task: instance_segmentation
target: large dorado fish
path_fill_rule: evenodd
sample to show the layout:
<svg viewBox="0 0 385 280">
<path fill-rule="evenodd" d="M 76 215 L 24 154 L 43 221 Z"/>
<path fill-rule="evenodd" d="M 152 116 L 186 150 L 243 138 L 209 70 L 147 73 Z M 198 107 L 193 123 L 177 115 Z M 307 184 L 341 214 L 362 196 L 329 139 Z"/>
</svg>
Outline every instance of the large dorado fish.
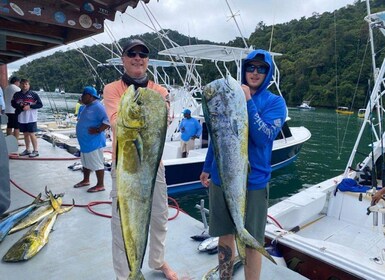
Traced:
<svg viewBox="0 0 385 280">
<path fill-rule="evenodd" d="M 225 78 L 219 79 L 212 82 L 205 86 L 202 102 L 202 107 L 213 147 L 215 157 L 221 182 L 221 186 L 224 192 L 226 203 L 233 221 L 236 228 L 237 243 L 239 252 L 242 258 L 244 258 L 244 249 L 246 245 L 256 249 L 270 260 L 275 263 L 273 259 L 260 243 L 245 229 L 244 222 L 246 203 L 247 171 L 248 171 L 248 117 L 245 97 L 242 88 L 235 79 L 229 75 Z"/>
<path fill-rule="evenodd" d="M 11 247 L 3 257 L 2 261 L 8 262 L 12 262 L 25 261 L 31 258 L 37 254 L 48 242 L 50 233 L 56 221 L 58 215 L 70 211 L 74 206 L 74 200 L 72 206 L 64 207 L 65 208 L 60 207 L 61 203 L 57 202 L 53 195 L 50 197 L 51 203 L 55 210 L 45 217 L 38 223 L 34 225 Z"/>
<path fill-rule="evenodd" d="M 21 230 L 30 226 L 40 221 L 54 211 L 54 209 L 57 209 L 61 206 L 62 202 L 62 198 L 60 196 L 56 199 L 50 199 L 49 201 L 50 203 L 46 205 L 46 203 L 41 203 L 41 206 L 39 206 L 32 210 L 32 211 L 29 215 L 25 217 L 14 226 L 9 232 L 9 234 L 11 234 Z M 54 197 L 52 193 L 50 192 L 47 194 L 51 197 L 51 196 Z"/>
<path fill-rule="evenodd" d="M 122 232 L 130 272 L 129 279 L 144 279 L 141 269 L 146 249 L 148 236 L 153 193 L 157 172 L 163 151 L 167 126 L 167 109 L 166 102 L 160 94 L 150 89 L 144 88 L 139 88 L 135 91 L 133 86 L 130 86 L 123 95 L 119 106 L 116 131 L 117 145 L 117 165 L 116 169 L 117 181 L 117 200 L 121 222 Z"/>
<path fill-rule="evenodd" d="M 38 205 L 41 197 L 41 194 L 39 194 L 30 205 L 21 208 L 15 212 L 3 219 L 0 223 L 0 243 L 4 239 L 12 228 L 19 222 L 24 218 L 30 214 Z"/>
</svg>

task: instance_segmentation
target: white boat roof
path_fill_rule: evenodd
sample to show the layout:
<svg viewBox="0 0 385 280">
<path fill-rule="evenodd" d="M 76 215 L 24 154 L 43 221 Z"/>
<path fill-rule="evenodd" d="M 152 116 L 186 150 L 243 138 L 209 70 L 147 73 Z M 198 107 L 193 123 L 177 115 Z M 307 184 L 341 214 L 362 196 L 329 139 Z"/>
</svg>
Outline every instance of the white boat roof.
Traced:
<svg viewBox="0 0 385 280">
<path fill-rule="evenodd" d="M 384 11 L 382 12 L 381 12 L 369 15 L 370 16 L 365 17 L 365 20 L 370 23 L 372 27 L 379 28 L 379 29 L 383 34 L 385 37 L 385 11 Z"/>
<path fill-rule="evenodd" d="M 164 68 L 169 67 L 181 67 L 186 66 L 186 63 L 170 61 L 169 60 L 165 60 L 149 59 L 149 66 L 156 67 L 160 67 Z M 97 66 L 118 66 L 122 65 L 122 61 L 121 58 L 117 57 L 118 58 L 114 58 L 106 60 L 106 63 L 100 64 Z M 193 64 L 196 66 L 203 66 L 200 64 Z"/>
<path fill-rule="evenodd" d="M 197 45 L 193 45 L 181 46 L 167 49 L 159 52 L 158 54 L 162 55 L 180 57 L 186 57 L 198 59 L 203 59 L 215 61 L 219 61 L 228 62 L 243 59 L 254 49 L 249 48 L 245 48 L 233 47 L 221 45 L 199 44 Z M 272 56 L 279 56 L 283 54 L 278 53 L 270 52 Z"/>
</svg>

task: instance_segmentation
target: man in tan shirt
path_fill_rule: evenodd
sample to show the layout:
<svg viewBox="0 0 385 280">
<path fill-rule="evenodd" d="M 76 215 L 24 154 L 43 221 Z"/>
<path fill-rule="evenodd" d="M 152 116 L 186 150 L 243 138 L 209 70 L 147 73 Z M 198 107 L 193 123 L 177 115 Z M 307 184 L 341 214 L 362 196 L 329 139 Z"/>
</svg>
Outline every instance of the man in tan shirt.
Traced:
<svg viewBox="0 0 385 280">
<path fill-rule="evenodd" d="M 122 58 L 125 73 L 120 80 L 107 84 L 104 89 L 104 102 L 111 126 L 114 140 L 112 159 L 114 163 L 116 156 L 116 146 L 115 131 L 118 109 L 121 97 L 129 85 L 134 85 L 135 89 L 139 87 L 146 87 L 156 91 L 164 97 L 166 102 L 168 93 L 167 89 L 147 79 L 147 72 L 149 49 L 141 40 L 135 39 L 129 41 L 123 49 Z M 165 242 L 167 229 L 168 213 L 168 208 L 167 187 L 165 179 L 165 169 L 161 161 L 158 171 L 154 190 L 151 215 L 150 226 L 149 259 L 149 267 L 163 272 L 166 278 L 170 280 L 178 280 L 177 275 L 164 260 Z M 111 221 L 112 237 L 112 251 L 114 268 L 117 279 L 127 279 L 129 271 L 122 235 L 120 221 L 120 217 L 117 208 L 116 174 L 114 164 L 111 171 L 112 181 L 112 217 Z"/>
</svg>

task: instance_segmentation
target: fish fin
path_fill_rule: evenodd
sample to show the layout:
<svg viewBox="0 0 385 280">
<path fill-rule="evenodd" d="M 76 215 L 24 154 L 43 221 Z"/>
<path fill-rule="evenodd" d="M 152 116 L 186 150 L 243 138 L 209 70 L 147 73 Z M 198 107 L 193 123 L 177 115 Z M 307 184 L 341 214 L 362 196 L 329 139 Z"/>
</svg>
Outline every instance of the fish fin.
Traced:
<svg viewBox="0 0 385 280">
<path fill-rule="evenodd" d="M 257 250 L 257 251 L 268 259 L 275 264 L 277 264 L 276 262 L 261 244 L 244 228 L 237 233 L 237 234 L 240 241 L 246 245 Z"/>
<path fill-rule="evenodd" d="M 245 252 L 246 247 L 245 243 L 241 241 L 241 240 L 237 234 L 236 236 L 236 243 L 239 256 L 239 257 L 243 263 L 245 263 L 246 255 L 246 250 Z"/>
<path fill-rule="evenodd" d="M 143 143 L 141 137 L 138 137 L 133 141 L 136 148 L 136 149 L 140 163 L 143 161 Z"/>
<path fill-rule="evenodd" d="M 59 209 L 55 210 L 59 213 L 57 214 L 61 214 L 69 211 L 73 209 L 75 205 L 75 202 L 73 198 L 72 203 L 73 204 L 67 207 L 63 207 Z"/>
<path fill-rule="evenodd" d="M 42 193 L 39 193 L 36 197 L 32 203 L 33 204 L 38 204 L 39 203 L 41 199 Z"/>
<path fill-rule="evenodd" d="M 55 196 L 51 193 L 53 192 L 49 191 L 49 197 L 51 204 L 51 205 L 56 212 L 59 208 L 60 208 L 61 204 L 56 198 L 55 200 Z"/>
</svg>

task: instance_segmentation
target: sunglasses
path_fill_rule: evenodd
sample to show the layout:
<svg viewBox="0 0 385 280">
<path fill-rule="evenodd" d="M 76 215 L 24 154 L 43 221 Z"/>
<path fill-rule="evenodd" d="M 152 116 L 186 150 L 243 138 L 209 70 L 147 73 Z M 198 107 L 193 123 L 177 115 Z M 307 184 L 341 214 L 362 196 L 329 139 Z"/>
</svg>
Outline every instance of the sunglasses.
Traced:
<svg viewBox="0 0 385 280">
<path fill-rule="evenodd" d="M 127 52 L 126 55 L 127 57 L 132 58 L 136 57 L 136 55 L 139 55 L 140 58 L 148 58 L 149 54 L 147 53 L 141 52 L 137 52 L 129 51 L 131 52 Z"/>
<path fill-rule="evenodd" d="M 257 71 L 257 73 L 262 74 L 267 74 L 268 70 L 268 67 L 260 65 L 256 66 L 251 64 L 252 65 L 248 65 L 245 67 L 245 71 L 249 73 L 253 73 L 256 69 Z"/>
</svg>

